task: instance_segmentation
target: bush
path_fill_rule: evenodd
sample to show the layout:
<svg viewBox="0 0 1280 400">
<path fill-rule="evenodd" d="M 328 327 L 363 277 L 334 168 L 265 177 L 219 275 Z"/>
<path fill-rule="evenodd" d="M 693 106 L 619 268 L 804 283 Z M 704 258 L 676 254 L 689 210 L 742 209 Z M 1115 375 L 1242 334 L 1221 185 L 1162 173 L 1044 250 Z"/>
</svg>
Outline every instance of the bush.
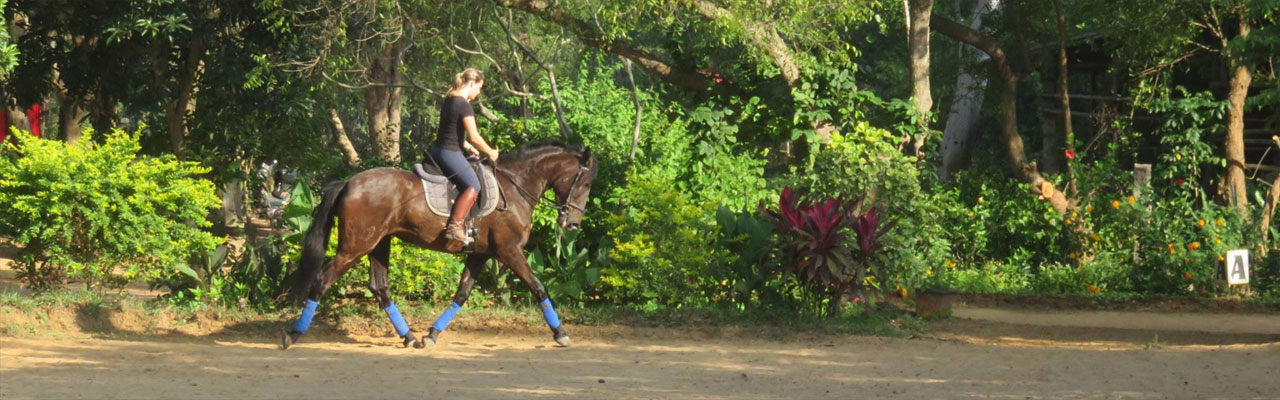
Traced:
<svg viewBox="0 0 1280 400">
<path fill-rule="evenodd" d="M 863 195 L 865 205 L 876 204 L 884 206 L 883 215 L 896 221 L 897 225 L 883 239 L 883 248 L 871 262 L 874 273 L 868 276 L 867 285 L 882 292 L 892 290 L 904 295 L 922 285 L 928 268 L 942 267 L 951 252 L 951 235 L 962 235 L 944 226 L 944 211 L 953 204 L 944 193 L 926 193 L 921 186 L 922 178 L 913 157 L 904 156 L 895 146 L 896 137 L 885 130 L 876 128 L 865 122 L 858 122 L 848 135 L 835 134 L 830 142 L 814 152 L 808 169 L 796 174 L 793 178 L 810 196 L 827 197 Z"/>
<path fill-rule="evenodd" d="M 608 234 L 613 242 L 609 253 L 610 265 L 602 271 L 602 294 L 605 299 L 620 301 L 640 301 L 669 306 L 696 304 L 705 302 L 706 289 L 711 285 L 710 265 L 724 256 L 715 252 L 713 242 L 716 230 L 711 217 L 711 208 L 697 202 L 689 195 L 679 190 L 671 179 L 645 174 L 634 174 L 627 186 L 616 188 L 609 198 L 625 200 L 616 205 L 621 211 L 606 218 L 605 224 L 612 227 Z"/>
<path fill-rule="evenodd" d="M 0 236 L 12 237 L 21 248 L 18 264 L 24 283 L 35 290 L 45 290 L 62 283 L 65 276 L 84 280 L 91 286 L 119 287 L 134 278 L 155 279 L 166 277 L 175 271 L 196 275 L 185 263 L 189 254 L 207 252 L 219 242 L 214 236 L 200 229 L 211 224 L 205 219 L 210 210 L 220 204 L 212 182 L 194 177 L 210 171 L 195 163 L 178 161 L 173 156 L 147 157 L 138 155 L 140 130 L 132 134 L 116 129 L 99 146 L 92 131 L 86 131 L 77 144 L 35 138 L 24 132 L 16 132 L 17 144 L 5 144 L 0 157 L 0 221 Z"/>
</svg>

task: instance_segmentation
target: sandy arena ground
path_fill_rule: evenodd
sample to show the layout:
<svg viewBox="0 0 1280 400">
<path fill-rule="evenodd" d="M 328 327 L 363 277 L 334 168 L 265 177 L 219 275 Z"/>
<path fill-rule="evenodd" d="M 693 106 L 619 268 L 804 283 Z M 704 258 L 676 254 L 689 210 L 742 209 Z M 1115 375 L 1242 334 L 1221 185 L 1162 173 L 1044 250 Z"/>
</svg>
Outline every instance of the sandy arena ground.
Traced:
<svg viewBox="0 0 1280 400">
<path fill-rule="evenodd" d="M 396 337 L 334 334 L 307 338 L 291 350 L 281 351 L 267 335 L 110 334 L 65 333 L 56 337 L 0 337 L 0 399 L 57 398 L 345 399 L 366 398 L 671 398 L 764 399 L 793 398 L 1230 398 L 1235 399 L 1280 398 L 1280 315 L 1187 313 L 1030 311 L 989 308 L 963 308 L 950 320 L 931 325 L 924 338 L 904 339 L 837 335 L 799 335 L 784 339 L 754 339 L 740 332 L 722 335 L 712 330 L 662 330 L 647 328 L 570 327 L 576 342 L 571 348 L 555 348 L 548 335 L 536 329 L 476 329 L 447 332 L 438 345 L 421 350 L 399 348 Z"/>
</svg>

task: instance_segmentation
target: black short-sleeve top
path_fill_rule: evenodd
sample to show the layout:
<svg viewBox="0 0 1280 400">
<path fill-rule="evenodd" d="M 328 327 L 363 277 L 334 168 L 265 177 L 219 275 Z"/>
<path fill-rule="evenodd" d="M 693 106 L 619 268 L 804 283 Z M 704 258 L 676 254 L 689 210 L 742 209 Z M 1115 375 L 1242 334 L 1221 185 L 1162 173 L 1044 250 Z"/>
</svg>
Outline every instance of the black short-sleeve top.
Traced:
<svg viewBox="0 0 1280 400">
<path fill-rule="evenodd" d="M 470 103 L 464 98 L 460 96 L 449 96 L 444 99 L 441 108 L 436 140 L 434 145 L 443 149 L 461 151 L 461 145 L 466 139 L 466 131 L 463 122 L 464 117 L 474 116 L 474 112 Z"/>
</svg>

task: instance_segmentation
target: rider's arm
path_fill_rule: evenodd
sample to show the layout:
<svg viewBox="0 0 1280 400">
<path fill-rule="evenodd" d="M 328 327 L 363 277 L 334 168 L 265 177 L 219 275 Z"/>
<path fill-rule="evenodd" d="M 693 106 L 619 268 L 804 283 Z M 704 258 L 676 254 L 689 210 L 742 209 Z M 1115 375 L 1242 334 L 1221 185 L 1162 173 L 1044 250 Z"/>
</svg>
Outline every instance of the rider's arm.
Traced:
<svg viewBox="0 0 1280 400">
<path fill-rule="evenodd" d="M 479 157 L 480 155 L 479 151 L 473 146 L 468 142 L 464 142 L 463 145 L 464 150 L 470 154 L 474 156 Z"/>
<path fill-rule="evenodd" d="M 467 138 L 469 143 L 477 148 L 491 159 L 496 161 L 498 155 L 496 150 L 491 147 L 479 134 L 476 125 L 475 116 L 467 116 L 463 118 L 463 125 L 467 132 Z"/>
</svg>

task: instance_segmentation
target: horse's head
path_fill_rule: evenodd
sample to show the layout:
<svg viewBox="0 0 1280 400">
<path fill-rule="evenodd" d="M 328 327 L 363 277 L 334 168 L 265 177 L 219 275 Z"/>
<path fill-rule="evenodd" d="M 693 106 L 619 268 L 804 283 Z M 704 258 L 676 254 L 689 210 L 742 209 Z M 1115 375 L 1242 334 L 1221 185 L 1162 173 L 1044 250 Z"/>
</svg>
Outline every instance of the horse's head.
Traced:
<svg viewBox="0 0 1280 400">
<path fill-rule="evenodd" d="M 577 163 L 566 163 L 563 168 L 551 182 L 551 186 L 555 193 L 559 216 L 557 221 L 559 226 L 565 229 L 574 230 L 578 228 L 583 218 L 592 183 L 598 170 L 595 159 L 592 157 L 590 148 L 586 148 L 576 159 Z"/>
</svg>

